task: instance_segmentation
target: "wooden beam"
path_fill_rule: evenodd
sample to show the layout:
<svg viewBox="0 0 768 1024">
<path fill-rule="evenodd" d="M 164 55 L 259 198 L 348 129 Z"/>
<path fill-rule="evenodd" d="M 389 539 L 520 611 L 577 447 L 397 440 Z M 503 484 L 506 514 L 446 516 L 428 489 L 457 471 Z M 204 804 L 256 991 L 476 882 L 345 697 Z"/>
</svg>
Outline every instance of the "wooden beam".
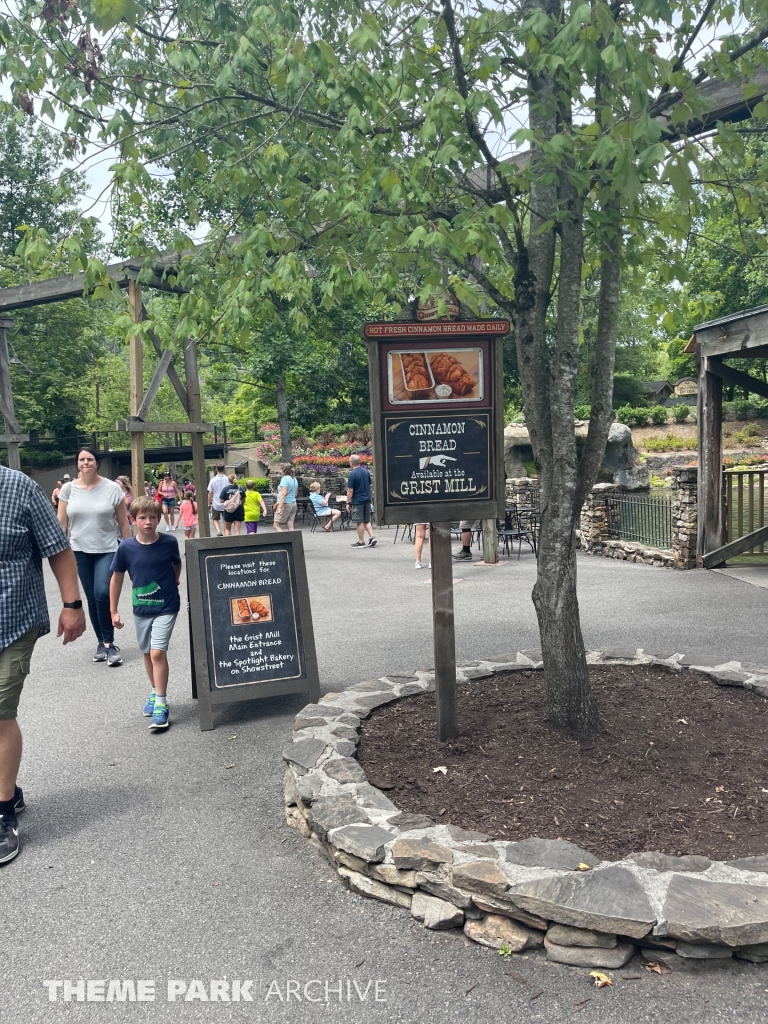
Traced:
<svg viewBox="0 0 768 1024">
<path fill-rule="evenodd" d="M 696 340 L 701 349 L 702 355 L 710 357 L 717 356 L 748 357 L 752 355 L 752 350 L 768 346 L 768 310 L 764 308 L 752 312 L 748 311 L 737 316 L 714 322 L 711 326 L 703 325 L 696 329 Z"/>
<path fill-rule="evenodd" d="M 0 312 L 26 308 L 77 298 L 83 298 L 86 281 L 85 272 L 0 289 Z M 129 260 L 107 267 L 107 274 L 121 287 L 125 287 L 143 270 L 143 260 Z M 158 264 L 155 272 L 147 281 L 147 287 L 177 293 L 183 293 L 187 290 L 170 283 L 164 278 L 162 265 Z"/>
<path fill-rule="evenodd" d="M 713 568 L 722 564 L 728 559 L 760 545 L 768 541 L 768 524 L 750 533 L 736 539 L 704 555 L 702 561 L 705 568 Z"/>
<path fill-rule="evenodd" d="M 193 433 L 191 438 L 193 461 L 193 473 L 195 482 L 198 511 L 198 528 L 200 537 L 210 537 L 210 522 L 207 501 L 207 490 L 208 482 L 206 478 L 204 440 L 202 434 Z M 201 402 L 196 340 L 189 336 L 184 343 L 184 359 L 187 403 L 190 419 L 200 420 L 201 416 Z"/>
<path fill-rule="evenodd" d="M 212 423 L 195 423 L 183 421 L 146 422 L 132 417 L 127 420 L 116 421 L 116 430 L 142 433 L 156 432 L 163 433 L 173 433 L 198 434 L 213 433 L 216 425 Z"/>
<path fill-rule="evenodd" d="M 698 422 L 699 428 L 698 449 L 699 475 L 697 559 L 701 565 L 703 556 L 722 546 L 724 524 L 722 509 L 722 380 L 711 368 L 712 360 L 701 353 L 699 348 L 697 354 L 699 367 Z"/>
<path fill-rule="evenodd" d="M 186 413 L 189 417 L 189 409 L 186 391 L 185 387 L 172 364 L 168 367 L 168 376 Z M 147 333 L 159 357 L 164 350 L 161 340 L 154 331 L 148 328 Z M 148 315 L 144 307 L 142 305 L 142 320 L 148 320 Z"/>
<path fill-rule="evenodd" d="M 145 420 L 155 399 L 170 364 L 173 358 L 173 353 L 171 349 L 163 350 L 154 374 L 145 394 L 144 395 L 136 414 L 136 419 Z"/>
<path fill-rule="evenodd" d="M 22 433 L 4 433 L 0 435 L 0 442 L 8 444 L 13 443 L 18 444 L 29 440 L 29 435 Z"/>
<path fill-rule="evenodd" d="M 430 526 L 430 538 L 432 573 L 433 631 L 438 742 L 443 742 L 455 738 L 458 733 L 458 713 L 457 708 L 455 634 L 453 592 L 453 564 L 451 548 L 451 522 L 432 522 Z"/>
<path fill-rule="evenodd" d="M 754 377 L 725 365 L 719 359 L 709 359 L 709 371 L 727 382 L 768 399 L 768 384 Z"/>
<path fill-rule="evenodd" d="M 2 412 L 6 427 L 6 437 L 20 436 L 21 432 L 16 416 L 10 377 L 10 366 L 6 332 L 8 328 L 13 326 L 14 321 L 9 319 L 0 319 L 0 397 L 2 401 Z M 8 465 L 10 469 L 21 470 L 19 447 L 19 441 L 7 439 Z"/>
<path fill-rule="evenodd" d="M 130 414 L 135 417 L 141 404 L 144 391 L 143 380 L 143 340 L 141 334 L 137 333 L 130 337 L 129 363 L 130 367 Z M 145 494 L 144 465 L 144 437 L 140 430 L 134 429 L 131 433 L 131 473 L 133 494 L 137 497 Z M 141 322 L 142 304 L 141 284 L 131 279 L 128 283 L 128 294 L 130 313 L 135 324 Z"/>
</svg>

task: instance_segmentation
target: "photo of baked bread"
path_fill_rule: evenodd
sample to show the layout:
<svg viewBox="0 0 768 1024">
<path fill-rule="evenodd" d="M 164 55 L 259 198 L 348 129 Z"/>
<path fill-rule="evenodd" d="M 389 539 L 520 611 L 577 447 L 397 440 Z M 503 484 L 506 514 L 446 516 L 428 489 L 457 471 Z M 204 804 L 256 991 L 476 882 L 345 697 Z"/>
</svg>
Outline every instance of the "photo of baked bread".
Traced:
<svg viewBox="0 0 768 1024">
<path fill-rule="evenodd" d="M 245 625 L 257 622 L 273 621 L 271 598 L 268 594 L 241 598 L 231 598 L 231 616 L 233 625 Z"/>
<path fill-rule="evenodd" d="M 388 390 L 390 403 L 396 404 L 445 402 L 450 400 L 479 401 L 484 398 L 483 369 L 483 351 L 478 348 L 456 348 L 450 351 L 430 350 L 400 351 L 396 350 L 388 352 Z"/>
<path fill-rule="evenodd" d="M 477 380 L 469 374 L 464 366 L 452 353 L 435 353 L 430 356 L 430 366 L 437 385 L 450 385 L 453 394 L 460 396 L 466 396 L 476 386 Z"/>
</svg>

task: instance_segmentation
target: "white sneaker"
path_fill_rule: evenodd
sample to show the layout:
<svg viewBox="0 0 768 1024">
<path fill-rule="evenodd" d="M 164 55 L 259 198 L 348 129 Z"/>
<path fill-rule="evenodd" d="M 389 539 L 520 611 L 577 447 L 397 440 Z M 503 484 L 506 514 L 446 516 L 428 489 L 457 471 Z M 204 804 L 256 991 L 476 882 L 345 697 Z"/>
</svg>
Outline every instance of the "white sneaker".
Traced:
<svg viewBox="0 0 768 1024">
<path fill-rule="evenodd" d="M 418 562 L 415 562 L 415 569 L 418 570 L 422 569 L 423 567 L 422 563 L 420 561 L 416 561 Z"/>
</svg>

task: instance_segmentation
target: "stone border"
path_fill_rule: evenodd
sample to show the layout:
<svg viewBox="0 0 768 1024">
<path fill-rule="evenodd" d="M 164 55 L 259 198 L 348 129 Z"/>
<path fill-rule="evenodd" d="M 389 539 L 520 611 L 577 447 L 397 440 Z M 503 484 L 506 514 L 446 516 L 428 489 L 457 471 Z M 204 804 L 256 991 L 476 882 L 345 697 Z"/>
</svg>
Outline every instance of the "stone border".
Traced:
<svg viewBox="0 0 768 1024">
<path fill-rule="evenodd" d="M 374 708 L 404 697 L 434 691 L 434 674 L 417 669 L 414 673 L 367 680 L 305 707 L 295 719 L 293 741 L 282 752 L 287 765 L 284 784 L 287 823 L 323 851 L 353 891 L 404 908 L 429 929 L 463 928 L 467 937 L 488 947 L 513 952 L 544 946 L 550 960 L 574 966 L 620 968 L 638 952 L 648 961 L 662 961 L 672 969 L 683 969 L 694 960 L 725 960 L 734 956 L 757 963 L 768 962 L 768 855 L 718 863 L 700 855 L 676 857 L 650 852 L 632 854 L 618 862 L 603 861 L 568 841 L 530 838 L 519 841 L 495 840 L 482 833 L 436 823 L 424 815 L 401 812 L 382 791 L 372 786 L 354 755 L 362 721 Z M 690 670 L 708 674 L 717 685 L 743 687 L 768 698 L 768 668 L 740 662 L 629 647 L 587 652 L 588 664 L 660 665 L 673 672 Z M 459 684 L 501 673 L 542 669 L 541 651 L 531 650 L 472 663 L 456 670 Z"/>
</svg>

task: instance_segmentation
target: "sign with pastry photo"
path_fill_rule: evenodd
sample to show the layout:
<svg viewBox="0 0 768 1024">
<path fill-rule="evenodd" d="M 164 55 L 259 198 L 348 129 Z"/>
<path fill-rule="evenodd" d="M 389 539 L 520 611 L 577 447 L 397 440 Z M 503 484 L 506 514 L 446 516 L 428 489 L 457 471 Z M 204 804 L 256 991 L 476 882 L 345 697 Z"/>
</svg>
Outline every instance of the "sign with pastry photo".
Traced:
<svg viewBox="0 0 768 1024">
<path fill-rule="evenodd" d="M 255 622 L 267 622 L 273 620 L 271 600 L 270 595 L 261 595 L 230 599 L 232 625 L 243 625 Z"/>
<path fill-rule="evenodd" d="M 482 403 L 485 397 L 483 351 L 479 346 L 441 351 L 437 349 L 392 349 L 387 354 L 388 401 L 394 406 L 414 404 L 435 404 L 454 400 Z"/>
</svg>

